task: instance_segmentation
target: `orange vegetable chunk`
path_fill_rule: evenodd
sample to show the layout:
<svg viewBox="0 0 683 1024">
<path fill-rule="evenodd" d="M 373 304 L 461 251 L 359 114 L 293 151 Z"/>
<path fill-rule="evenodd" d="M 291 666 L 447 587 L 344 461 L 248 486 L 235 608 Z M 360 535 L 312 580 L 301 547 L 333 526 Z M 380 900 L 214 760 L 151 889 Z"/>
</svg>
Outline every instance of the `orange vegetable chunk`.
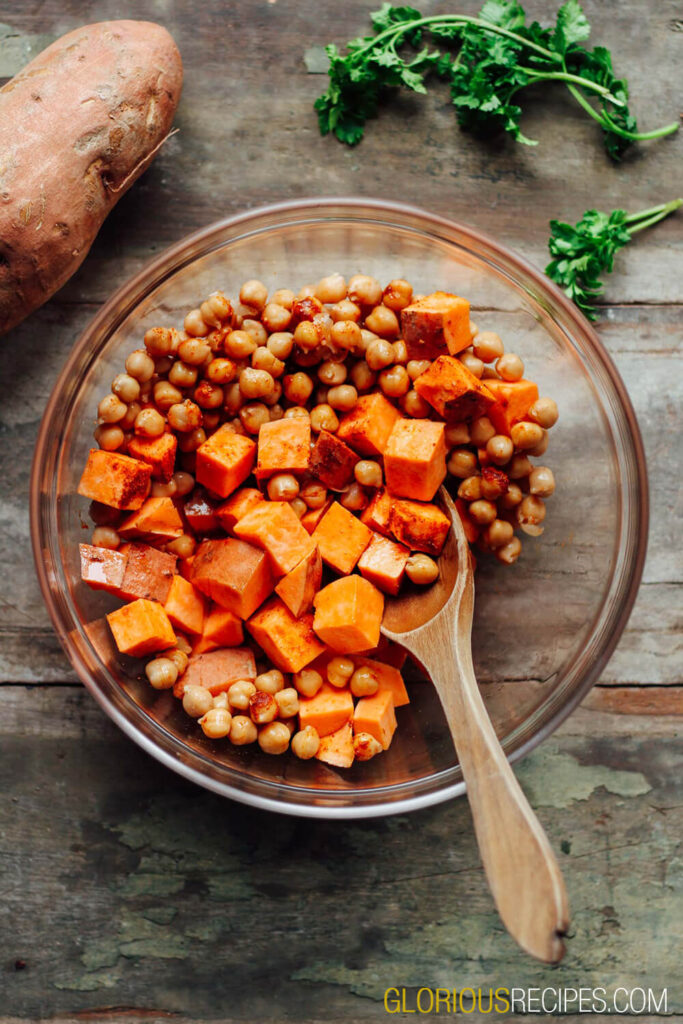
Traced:
<svg viewBox="0 0 683 1024">
<path fill-rule="evenodd" d="M 310 419 L 301 417 L 284 418 L 263 424 L 258 433 L 258 455 L 256 475 L 259 480 L 264 479 L 276 473 L 282 472 L 303 473 L 308 469 L 311 458 L 311 450 L 310 446 L 311 434 Z"/>
<path fill-rule="evenodd" d="M 467 541 L 471 544 L 476 542 L 480 533 L 480 529 L 477 523 L 473 520 L 469 514 L 468 505 L 463 499 L 458 498 L 455 502 L 455 505 L 461 520 Z"/>
<path fill-rule="evenodd" d="M 92 588 L 102 590 L 116 594 L 120 591 L 126 569 L 126 556 L 119 551 L 106 549 L 87 544 L 80 544 L 79 546 L 82 580 Z"/>
<path fill-rule="evenodd" d="M 309 534 L 313 534 L 317 526 L 328 510 L 332 502 L 329 499 L 324 505 L 317 509 L 309 509 L 301 518 L 300 522 Z"/>
<path fill-rule="evenodd" d="M 359 397 L 355 407 L 342 418 L 336 436 L 362 455 L 371 456 L 383 455 L 387 441 L 397 420 L 401 418 L 397 409 L 380 392 Z"/>
<path fill-rule="evenodd" d="M 194 557 L 191 580 L 195 587 L 212 600 L 242 619 L 248 618 L 273 590 L 275 582 L 271 572 L 268 557 L 264 552 L 250 544 L 234 538 L 205 540 L 198 547 Z"/>
<path fill-rule="evenodd" d="M 392 503 L 392 499 L 385 487 L 376 492 L 369 504 L 361 513 L 360 517 L 361 521 L 371 529 L 386 536 L 389 532 L 389 525 Z"/>
<path fill-rule="evenodd" d="M 151 497 L 146 500 L 139 510 L 135 511 L 120 524 L 116 531 L 124 538 L 132 538 L 139 537 L 162 541 L 175 539 L 183 534 L 183 521 L 170 497 Z"/>
<path fill-rule="evenodd" d="M 296 619 L 279 597 L 273 597 L 247 621 L 246 625 L 248 630 L 267 656 L 277 668 L 284 672 L 298 672 L 321 654 L 324 650 L 324 646 L 315 635 L 312 628 L 313 616 L 308 614 Z"/>
<path fill-rule="evenodd" d="M 314 596 L 320 588 L 322 580 L 322 561 L 318 547 L 314 546 L 312 550 L 288 574 L 284 576 L 276 586 L 275 591 L 283 601 L 291 613 L 297 618 L 312 609 Z"/>
<path fill-rule="evenodd" d="M 438 291 L 417 301 L 401 310 L 402 335 L 408 351 L 408 358 L 418 360 L 433 359 L 445 352 L 455 355 L 468 347 L 472 341 L 470 322 L 470 305 L 468 301 L 455 295 Z"/>
<path fill-rule="evenodd" d="M 180 575 L 175 575 L 172 580 L 170 590 L 164 608 L 173 626 L 184 632 L 197 635 L 203 632 L 207 604 L 204 596 L 187 580 Z"/>
<path fill-rule="evenodd" d="M 128 451 L 131 456 L 149 465 L 152 471 L 152 476 L 166 482 L 170 480 L 174 472 L 177 447 L 177 436 L 169 431 L 155 438 L 146 438 L 134 435 L 128 443 Z"/>
<path fill-rule="evenodd" d="M 192 571 L 192 567 L 194 560 L 194 555 L 184 558 L 179 559 L 178 566 L 178 571 L 186 580 L 191 580 Z"/>
<path fill-rule="evenodd" d="M 372 539 L 372 531 L 348 510 L 337 502 L 333 502 L 312 534 L 312 540 L 318 545 L 323 561 L 340 574 L 348 574 L 352 571 L 361 555 Z"/>
<path fill-rule="evenodd" d="M 95 449 L 91 449 L 78 488 L 78 494 L 108 506 L 123 510 L 135 510 L 140 508 L 148 494 L 152 469 L 149 465 L 141 461 L 119 453 Z"/>
<path fill-rule="evenodd" d="M 335 767 L 346 768 L 351 767 L 355 757 L 353 741 L 353 733 L 351 725 L 347 723 L 334 733 L 321 737 L 319 748 L 315 756 L 317 760 Z"/>
<path fill-rule="evenodd" d="M 341 491 L 352 482 L 354 475 L 354 467 L 360 459 L 358 455 L 346 444 L 336 436 L 327 430 L 322 430 L 319 434 L 312 452 L 310 471 L 315 476 L 327 487 L 336 491 Z"/>
<path fill-rule="evenodd" d="M 126 567 L 121 587 L 117 596 L 127 600 L 142 598 L 157 601 L 163 605 L 167 600 L 173 578 L 176 571 L 177 557 L 144 544 L 136 543 L 129 543 L 120 547 L 119 551 L 126 557 Z"/>
<path fill-rule="evenodd" d="M 218 516 L 219 500 L 213 498 L 201 487 L 195 487 L 183 504 L 183 513 L 191 530 L 197 534 L 204 534 L 219 530 L 220 524 Z"/>
<path fill-rule="evenodd" d="M 353 725 L 354 733 L 366 732 L 373 736 L 382 746 L 384 750 L 388 749 L 397 726 L 392 693 L 386 689 L 380 689 L 377 693 L 370 697 L 361 698 L 356 705 L 354 713 Z"/>
<path fill-rule="evenodd" d="M 383 594 L 372 584 L 356 574 L 335 580 L 319 591 L 314 600 L 315 612 L 313 627 L 316 633 L 330 648 L 339 653 L 354 653 L 368 651 L 376 647 L 379 641 L 381 624 L 384 608 Z"/>
<path fill-rule="evenodd" d="M 256 506 L 264 501 L 262 493 L 256 488 L 245 487 L 237 491 L 225 502 L 217 508 L 216 513 L 220 525 L 226 532 L 230 532 L 238 521 Z"/>
<path fill-rule="evenodd" d="M 387 444 L 384 460 L 385 477 L 388 490 L 394 495 L 426 501 L 432 499 L 446 475 L 446 449 L 444 424 L 427 420 L 407 419 L 396 422 Z"/>
<path fill-rule="evenodd" d="M 177 641 L 169 618 L 159 602 L 140 598 L 106 615 L 117 647 L 121 653 L 136 657 L 140 657 L 172 647 Z"/>
<path fill-rule="evenodd" d="M 314 542 L 301 523 L 289 503 L 280 501 L 266 501 L 256 506 L 236 523 L 234 529 L 236 536 L 253 543 L 266 551 L 270 559 L 271 567 L 276 575 L 281 576 L 289 572 L 314 549 Z"/>
<path fill-rule="evenodd" d="M 420 551 L 433 555 L 440 555 L 450 528 L 450 520 L 437 506 L 413 501 L 400 500 L 393 503 L 390 522 L 391 531 L 398 541 L 413 551 Z"/>
<path fill-rule="evenodd" d="M 248 477 L 252 470 L 256 457 L 257 446 L 253 440 L 235 432 L 230 424 L 225 423 L 220 427 L 196 450 L 196 481 L 221 497 L 226 498 Z"/>
<path fill-rule="evenodd" d="M 198 654 L 194 654 L 190 657 L 186 671 L 180 678 L 174 688 L 174 695 L 182 697 L 186 686 L 199 685 L 208 689 L 214 696 L 229 689 L 232 684 L 240 680 L 253 681 L 256 677 L 256 668 L 254 655 L 250 648 L 229 648 Z"/>
<path fill-rule="evenodd" d="M 358 568 L 362 576 L 384 592 L 393 595 L 398 593 L 405 574 L 405 568 L 410 554 L 409 549 L 375 532 L 370 543 L 361 556 L 358 563 Z"/>
<path fill-rule="evenodd" d="M 414 387 L 418 394 L 434 408 L 440 416 L 448 422 L 457 422 L 487 414 L 495 399 L 488 386 L 490 382 L 482 383 L 460 360 L 447 356 L 441 356 L 433 362 L 431 366 L 414 381 Z"/>
<path fill-rule="evenodd" d="M 496 402 L 487 410 L 487 414 L 498 433 L 509 436 L 513 425 L 519 421 L 524 420 L 531 406 L 538 400 L 539 394 L 537 385 L 532 381 L 524 379 L 514 382 L 501 381 L 492 379 L 487 381 L 487 385 Z"/>
<path fill-rule="evenodd" d="M 399 669 L 394 666 L 381 661 L 365 657 L 356 657 L 354 661 L 358 667 L 367 667 L 377 679 L 379 684 L 379 690 L 388 690 L 392 695 L 394 708 L 410 704 L 410 699 L 403 678 Z"/>
<path fill-rule="evenodd" d="M 241 620 L 231 612 L 217 605 L 213 605 L 205 619 L 202 634 L 193 648 L 193 655 L 225 647 L 234 647 L 242 644 L 244 640 L 243 628 Z"/>
<path fill-rule="evenodd" d="M 300 698 L 299 705 L 299 721 L 301 730 L 309 725 L 313 726 L 321 737 L 331 735 L 351 721 L 354 711 L 354 705 L 353 698 L 348 688 L 336 688 L 325 682 L 320 690 L 311 698 Z"/>
</svg>

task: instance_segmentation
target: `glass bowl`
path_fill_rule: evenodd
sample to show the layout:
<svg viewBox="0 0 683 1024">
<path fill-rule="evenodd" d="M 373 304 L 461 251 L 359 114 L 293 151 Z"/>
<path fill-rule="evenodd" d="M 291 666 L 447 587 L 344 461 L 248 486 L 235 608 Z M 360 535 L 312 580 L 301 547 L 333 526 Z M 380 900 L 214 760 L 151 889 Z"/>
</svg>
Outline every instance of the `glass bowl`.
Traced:
<svg viewBox="0 0 683 1024">
<path fill-rule="evenodd" d="M 77 342 L 48 402 L 37 444 L 31 482 L 32 540 L 41 587 L 57 633 L 79 677 L 112 719 L 141 747 L 180 774 L 216 792 L 266 809 L 319 817 L 366 817 L 420 808 L 462 794 L 465 785 L 434 688 L 414 671 L 410 706 L 398 710 L 399 728 L 388 753 L 346 771 L 206 739 L 170 693 L 153 691 L 141 674 L 142 664 L 118 657 L 102 616 L 118 602 L 80 582 L 78 543 L 87 537 L 87 501 L 75 493 L 93 434 L 96 406 L 130 350 L 140 346 L 145 329 L 156 324 L 181 325 L 185 313 L 216 288 L 235 296 L 242 281 L 256 276 L 270 287 L 298 287 L 331 272 L 374 274 L 382 283 L 399 276 L 411 280 L 417 292 L 444 290 L 467 296 L 480 329 L 494 329 L 524 360 L 527 374 L 560 403 L 560 418 L 543 461 L 554 467 L 557 483 L 542 538 L 524 538 L 522 557 L 509 568 L 484 555 L 478 564 L 473 645 L 475 666 L 494 726 L 510 759 L 519 758 L 550 734 L 579 702 L 603 670 L 628 618 L 641 576 L 647 534 L 647 485 L 643 449 L 634 413 L 617 371 L 588 322 L 548 279 L 514 253 L 473 229 L 403 205 L 361 199 L 309 199 L 262 208 L 218 222 L 180 242 L 151 263 L 111 298 Z"/>
</svg>

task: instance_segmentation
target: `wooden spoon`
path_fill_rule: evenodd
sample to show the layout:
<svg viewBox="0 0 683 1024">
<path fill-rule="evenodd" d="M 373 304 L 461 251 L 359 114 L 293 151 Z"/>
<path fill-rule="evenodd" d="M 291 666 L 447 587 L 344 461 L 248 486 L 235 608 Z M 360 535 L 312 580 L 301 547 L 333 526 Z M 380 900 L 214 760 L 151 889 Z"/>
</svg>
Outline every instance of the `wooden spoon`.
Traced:
<svg viewBox="0 0 683 1024">
<path fill-rule="evenodd" d="M 381 633 L 403 646 L 421 662 L 431 678 L 442 703 L 464 777 L 481 857 L 495 904 L 508 931 L 524 950 L 546 963 L 560 962 L 565 952 L 563 938 L 569 925 L 569 909 L 563 878 L 546 835 L 518 783 L 491 724 L 473 670 L 471 645 L 474 587 L 469 548 L 459 515 L 446 491 L 442 487 L 439 502 L 453 523 L 440 560 L 441 577 L 430 587 L 387 600 Z"/>
</svg>

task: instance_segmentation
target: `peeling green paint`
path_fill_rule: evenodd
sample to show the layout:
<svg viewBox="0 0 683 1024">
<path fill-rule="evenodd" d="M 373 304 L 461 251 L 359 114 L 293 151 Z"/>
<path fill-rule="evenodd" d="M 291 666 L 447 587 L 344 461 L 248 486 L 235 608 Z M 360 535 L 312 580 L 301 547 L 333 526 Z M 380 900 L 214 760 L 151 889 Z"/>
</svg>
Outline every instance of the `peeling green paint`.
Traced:
<svg viewBox="0 0 683 1024">
<path fill-rule="evenodd" d="M 587 800 L 595 790 L 602 786 L 609 792 L 619 796 L 632 797 L 647 793 L 652 789 L 644 775 L 639 772 L 619 770 L 603 764 L 582 765 L 571 755 L 560 750 L 558 744 L 551 740 L 535 751 L 532 756 L 520 762 L 516 769 L 519 780 L 533 805 L 537 807 L 569 808 L 573 802 Z"/>
</svg>

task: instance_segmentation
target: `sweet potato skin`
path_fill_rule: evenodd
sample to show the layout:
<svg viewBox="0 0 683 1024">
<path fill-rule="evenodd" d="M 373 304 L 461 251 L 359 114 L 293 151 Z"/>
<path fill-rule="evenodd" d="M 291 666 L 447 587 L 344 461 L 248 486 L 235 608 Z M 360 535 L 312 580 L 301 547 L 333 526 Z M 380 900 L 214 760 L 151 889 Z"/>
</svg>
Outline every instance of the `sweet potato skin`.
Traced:
<svg viewBox="0 0 683 1024">
<path fill-rule="evenodd" d="M 42 52 L 0 90 L 0 196 L 0 334 L 8 330 L 52 296 L 80 266 L 109 210 L 148 166 L 170 129 L 182 86 L 182 59 L 170 35 L 162 26 L 149 22 L 122 20 L 87 25 L 65 35 Z"/>
</svg>

